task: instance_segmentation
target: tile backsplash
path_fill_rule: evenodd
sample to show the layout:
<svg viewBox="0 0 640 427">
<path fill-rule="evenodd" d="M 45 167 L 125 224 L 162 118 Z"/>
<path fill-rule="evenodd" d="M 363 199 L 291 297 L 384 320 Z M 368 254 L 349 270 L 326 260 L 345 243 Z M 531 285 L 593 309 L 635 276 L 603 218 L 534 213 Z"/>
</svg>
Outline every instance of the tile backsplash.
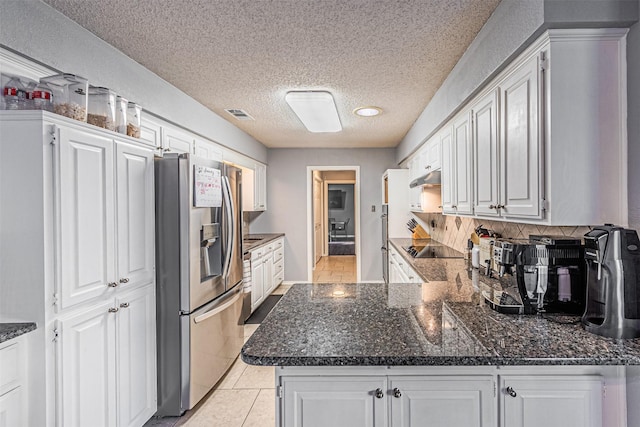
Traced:
<svg viewBox="0 0 640 427">
<path fill-rule="evenodd" d="M 550 227 L 542 225 L 523 224 L 465 217 L 444 215 L 439 213 L 413 213 L 433 239 L 460 251 L 464 251 L 471 233 L 480 225 L 497 233 L 506 238 L 528 238 L 530 234 L 558 235 L 581 238 L 589 231 L 591 227 L 581 226 L 572 226 Z"/>
</svg>

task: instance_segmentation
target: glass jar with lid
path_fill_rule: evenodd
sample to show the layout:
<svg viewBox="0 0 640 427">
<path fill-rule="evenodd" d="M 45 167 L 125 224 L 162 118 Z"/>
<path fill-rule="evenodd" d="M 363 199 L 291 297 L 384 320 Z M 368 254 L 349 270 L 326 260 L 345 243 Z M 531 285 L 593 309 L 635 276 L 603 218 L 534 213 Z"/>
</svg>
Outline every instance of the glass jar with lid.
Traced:
<svg viewBox="0 0 640 427">
<path fill-rule="evenodd" d="M 116 130 L 118 133 L 125 134 L 127 133 L 127 118 L 128 100 L 118 95 L 116 98 L 116 108 L 115 106 L 116 114 Z"/>
<path fill-rule="evenodd" d="M 18 110 L 25 109 L 26 105 L 26 89 L 18 77 L 11 76 L 3 88 L 3 96 L 4 104 L 3 108 L 7 110 Z"/>
<path fill-rule="evenodd" d="M 115 124 L 115 118 L 116 110 L 115 106 L 116 96 L 115 92 L 105 87 L 95 87 L 90 86 L 89 91 L 87 123 L 103 128 L 114 131 L 116 127 Z"/>
<path fill-rule="evenodd" d="M 55 75 L 42 78 L 39 82 L 47 84 L 52 91 L 54 106 L 54 113 L 58 114 L 81 121 L 86 122 L 87 118 L 87 102 L 88 80 L 82 77 L 76 75 L 65 73 Z"/>
<path fill-rule="evenodd" d="M 53 112 L 54 110 L 53 103 L 53 99 L 52 92 L 48 85 L 44 83 L 40 83 L 34 87 L 30 93 L 30 99 L 31 103 L 29 108 L 37 110 L 43 110 Z"/>
<path fill-rule="evenodd" d="M 134 102 L 128 102 L 127 119 L 127 135 L 136 138 L 140 138 L 141 123 L 141 119 L 142 107 Z"/>
</svg>

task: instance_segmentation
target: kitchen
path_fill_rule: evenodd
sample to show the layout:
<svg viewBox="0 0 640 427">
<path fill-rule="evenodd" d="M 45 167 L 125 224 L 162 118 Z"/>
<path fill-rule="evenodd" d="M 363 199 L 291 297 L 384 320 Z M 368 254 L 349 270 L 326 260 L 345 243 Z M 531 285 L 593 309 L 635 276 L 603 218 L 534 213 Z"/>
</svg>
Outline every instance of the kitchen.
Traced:
<svg viewBox="0 0 640 427">
<path fill-rule="evenodd" d="M 43 3 L 27 2 L 18 6 L 16 2 L 4 2 L 2 6 L 2 45 L 54 68 L 79 74 L 134 95 L 152 112 L 212 140 L 230 144 L 233 152 L 243 153 L 268 166 L 267 179 L 268 209 L 250 223 L 251 233 L 282 232 L 287 235 L 285 281 L 306 281 L 308 266 L 307 257 L 306 186 L 303 178 L 308 165 L 361 165 L 361 209 L 360 223 L 363 240 L 361 246 L 361 281 L 380 281 L 379 244 L 379 210 L 370 213 L 371 204 L 380 207 L 380 178 L 386 169 L 396 168 L 467 98 L 524 44 L 539 33 L 541 27 L 552 27 L 582 19 L 591 26 L 616 26 L 631 27 L 626 41 L 627 45 L 628 159 L 629 226 L 637 229 L 639 224 L 638 171 L 633 167 L 638 161 L 639 132 L 637 120 L 640 96 L 638 92 L 638 28 L 636 24 L 638 1 L 630 2 L 614 2 L 620 9 L 615 17 L 598 9 L 608 2 L 588 2 L 594 9 L 584 8 L 585 16 L 569 19 L 566 14 L 578 12 L 562 10 L 562 2 L 507 2 L 497 9 L 490 26 L 485 28 L 483 40 L 476 40 L 438 93 L 397 148 L 340 149 L 314 148 L 301 149 L 291 148 L 268 149 L 183 94 L 171 88 L 143 67 L 117 52 L 96 37 L 78 27 Z M 435 216 L 440 227 L 455 227 L 455 216 Z M 38 22 L 39 34 L 33 34 L 34 22 Z M 181 109 L 172 108 L 179 99 Z M 70 40 L 59 46 L 60 40 Z M 466 217 L 461 217 L 467 229 Z M 513 23 L 505 28 L 503 22 Z M 148 88 L 147 92 L 135 88 Z M 544 18 L 540 15 L 544 6 Z M 630 406 L 629 411 L 638 410 Z"/>
</svg>

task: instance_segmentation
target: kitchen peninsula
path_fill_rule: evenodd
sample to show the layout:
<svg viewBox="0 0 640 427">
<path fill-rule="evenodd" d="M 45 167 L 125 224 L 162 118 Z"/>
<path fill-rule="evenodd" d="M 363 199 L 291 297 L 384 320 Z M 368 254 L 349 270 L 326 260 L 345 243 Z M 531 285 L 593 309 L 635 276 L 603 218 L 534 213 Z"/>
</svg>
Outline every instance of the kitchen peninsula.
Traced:
<svg viewBox="0 0 640 427">
<path fill-rule="evenodd" d="M 625 365 L 640 365 L 640 340 L 615 341 L 585 332 L 574 316 L 547 317 L 506 315 L 491 311 L 480 296 L 481 288 L 496 286 L 493 281 L 466 269 L 463 259 L 439 259 L 420 266 L 412 265 L 427 281 L 421 284 L 295 284 L 242 349 L 242 358 L 248 364 L 276 366 L 277 426 L 381 426 L 416 425 L 428 418 L 434 425 L 465 426 L 561 425 L 566 426 L 626 426 Z"/>
</svg>

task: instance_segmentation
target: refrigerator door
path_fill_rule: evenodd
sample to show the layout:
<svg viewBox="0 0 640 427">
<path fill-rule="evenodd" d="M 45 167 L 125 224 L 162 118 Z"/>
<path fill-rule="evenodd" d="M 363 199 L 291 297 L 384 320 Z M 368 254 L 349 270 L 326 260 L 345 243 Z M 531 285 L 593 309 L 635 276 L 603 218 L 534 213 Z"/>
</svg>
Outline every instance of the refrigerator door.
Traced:
<svg viewBox="0 0 640 427">
<path fill-rule="evenodd" d="M 226 289 L 230 289 L 243 279 L 242 227 L 242 207 L 241 203 L 242 195 L 242 173 L 240 169 L 229 165 L 224 165 L 223 173 L 223 195 L 226 199 L 224 204 L 223 228 L 228 233 L 224 250 L 227 257 L 223 271 Z"/>
<path fill-rule="evenodd" d="M 382 229 L 382 244 L 381 248 L 382 254 L 382 269 L 383 279 L 385 283 L 389 283 L 388 270 L 389 265 L 388 262 L 388 205 L 382 205 L 382 213 L 381 217 Z"/>
<path fill-rule="evenodd" d="M 189 383 L 188 396 L 183 396 L 183 410 L 192 409 L 211 389 L 224 374 L 231 365 L 239 353 L 244 341 L 244 328 L 241 320 L 242 302 L 242 284 L 240 283 L 222 296 L 201 308 L 188 316 L 190 334 L 189 357 Z"/>
</svg>

